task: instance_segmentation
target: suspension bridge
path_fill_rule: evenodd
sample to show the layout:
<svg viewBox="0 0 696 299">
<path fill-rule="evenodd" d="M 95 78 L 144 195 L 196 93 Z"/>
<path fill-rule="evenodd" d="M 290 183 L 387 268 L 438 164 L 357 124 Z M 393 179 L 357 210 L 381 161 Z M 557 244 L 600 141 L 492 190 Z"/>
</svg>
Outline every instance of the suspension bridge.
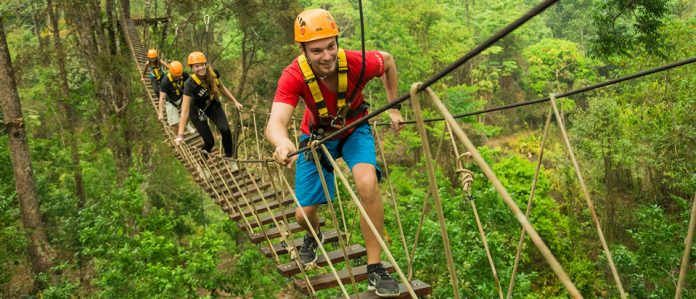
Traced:
<svg viewBox="0 0 696 299">
<path fill-rule="evenodd" d="M 414 83 L 410 91 L 391 103 L 376 109 L 361 119 L 332 134 L 310 147 L 303 148 L 292 154 L 306 153 L 315 155 L 320 151 L 327 156 L 343 186 L 351 186 L 348 179 L 322 143 L 409 99 L 413 107 L 415 119 L 404 123 L 416 125 L 422 142 L 423 156 L 433 157 L 426 132 L 425 122 L 444 121 L 457 158 L 454 162 L 463 194 L 469 198 L 473 174 L 464 167 L 466 159 L 470 159 L 480 167 L 522 227 L 511 278 L 506 293 L 498 276 L 494 260 L 490 252 L 474 200 L 467 200 L 474 214 L 482 246 L 485 250 L 499 298 L 511 298 L 514 290 L 515 278 L 524 241 L 527 235 L 572 298 L 583 298 L 561 265 L 528 220 L 543 157 L 544 146 L 551 121 L 555 118 L 568 154 L 572 162 L 598 237 L 620 297 L 627 298 L 620 275 L 615 266 L 590 194 L 586 186 L 555 100 L 696 62 L 695 57 L 593 85 L 540 99 L 456 115 L 452 115 L 440 100 L 430 86 L 513 31 L 557 1 L 547 0 L 534 7 L 524 15 L 499 31 L 438 73 L 422 83 Z M 188 170 L 193 179 L 246 235 L 251 243 L 258 244 L 262 254 L 274 262 L 279 273 L 294 280 L 292 284 L 297 291 L 313 297 L 323 290 L 339 287 L 342 297 L 361 298 L 377 298 L 373 291 L 361 291 L 358 283 L 367 279 L 367 266 L 359 265 L 367 250 L 354 241 L 354 233 L 348 226 L 348 206 L 367 218 L 359 199 L 352 190 L 347 189 L 351 199 L 328 201 L 330 219 L 320 219 L 324 240 L 317 253 L 319 257 L 313 267 L 303 267 L 297 254 L 303 239 L 295 234 L 305 232 L 294 220 L 295 207 L 299 204 L 284 170 L 270 158 L 270 153 L 262 151 L 261 129 L 256 126 L 267 114 L 244 109 L 238 118 L 241 136 L 236 140 L 250 140 L 239 144 L 240 159 L 223 158 L 218 148 L 206 159 L 200 149 L 203 140 L 195 133 L 187 133 L 181 146 L 173 143 L 175 135 L 165 122 L 161 122 L 164 133 L 176 156 Z M 516 204 L 457 121 L 461 117 L 543 103 L 549 104 L 533 181 L 525 212 Z M 388 272 L 395 273 L 400 283 L 400 298 L 425 298 L 432 293 L 432 286 L 414 277 L 413 260 L 425 213 L 421 213 L 420 223 L 413 244 L 407 244 L 398 211 L 395 207 L 400 240 L 407 257 L 406 265 L 399 266 L 382 237 L 379 242 L 387 259 L 383 263 Z M 461 298 L 443 211 L 432 160 L 425 159 L 430 195 L 439 222 L 447 268 L 454 297 Z M 166 22 L 166 18 L 131 19 L 121 16 L 121 25 L 139 73 L 147 57 L 137 26 Z M 696 218 L 696 202 L 695 198 L 675 297 L 680 298 L 686 272 Z M 422 95 L 437 108 L 442 118 L 423 119 L 420 105 Z M 388 178 L 388 167 L 377 126 L 384 125 L 373 121 L 374 132 L 384 168 Z M 156 115 L 159 95 L 155 95 L 147 78 L 142 82 Z M 394 207 L 398 205 L 393 187 L 388 180 L 389 199 Z M 297 143 L 298 124 L 293 120 L 292 135 Z M 379 235 L 370 221 L 372 232 Z"/>
</svg>

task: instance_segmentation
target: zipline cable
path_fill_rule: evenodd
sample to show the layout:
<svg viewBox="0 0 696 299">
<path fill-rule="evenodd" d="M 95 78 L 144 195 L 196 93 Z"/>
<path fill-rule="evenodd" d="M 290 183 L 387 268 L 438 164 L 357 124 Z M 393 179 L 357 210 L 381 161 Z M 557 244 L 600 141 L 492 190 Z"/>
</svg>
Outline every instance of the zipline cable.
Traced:
<svg viewBox="0 0 696 299">
<path fill-rule="evenodd" d="M 524 15 L 498 32 L 488 39 L 445 68 L 445 69 L 424 82 L 423 82 L 418 91 L 422 91 L 457 68 L 489 47 L 493 44 L 501 39 L 558 1 L 559 0 L 546 0 L 533 8 Z M 377 115 L 401 103 L 410 98 L 410 94 L 406 93 L 397 99 L 362 117 L 356 121 L 330 134 L 324 138 L 317 141 L 317 146 L 322 144 L 365 122 Z M 307 151 L 309 147 L 305 147 L 287 156 L 290 157 Z"/>
<path fill-rule="evenodd" d="M 626 76 L 602 82 L 592 85 L 580 88 L 556 95 L 556 99 L 567 97 L 581 93 L 593 90 L 615 84 L 645 76 L 678 67 L 696 62 L 696 57 L 691 58 L 654 68 L 646 70 Z M 550 101 L 550 97 L 546 97 L 541 99 L 511 104 L 485 109 L 477 111 L 464 113 L 452 116 L 456 119 L 481 114 L 503 110 L 524 106 L 546 102 Z M 444 121 L 446 118 L 434 118 L 425 120 L 423 122 L 429 122 Z M 416 124 L 415 120 L 401 122 L 401 124 Z M 382 126 L 390 125 L 390 123 L 377 123 L 377 125 Z"/>
</svg>

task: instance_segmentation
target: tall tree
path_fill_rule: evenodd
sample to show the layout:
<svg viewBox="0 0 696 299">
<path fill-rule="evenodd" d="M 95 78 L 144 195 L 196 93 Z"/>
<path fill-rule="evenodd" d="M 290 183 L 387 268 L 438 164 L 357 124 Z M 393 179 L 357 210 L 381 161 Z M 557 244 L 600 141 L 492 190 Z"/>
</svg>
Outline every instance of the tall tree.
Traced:
<svg viewBox="0 0 696 299">
<path fill-rule="evenodd" d="M 65 59 L 65 52 L 61 41 L 60 30 L 58 23 L 58 7 L 53 5 L 53 0 L 48 0 L 48 12 L 53 30 L 53 42 L 59 73 L 58 73 L 61 90 L 60 96 L 57 101 L 60 109 L 64 112 L 65 121 L 68 131 L 67 140 L 70 150 L 75 183 L 75 193 L 79 199 L 79 206 L 84 207 L 85 195 L 81 171 L 81 165 L 76 132 L 76 125 L 78 121 L 78 116 L 73 106 L 66 102 L 71 98 L 70 95 Z"/>
<path fill-rule="evenodd" d="M 15 186 L 20 208 L 22 220 L 29 243 L 28 252 L 34 274 L 49 273 L 55 253 L 48 243 L 39 208 L 37 190 L 32 168 L 26 136 L 26 132 L 18 94 L 2 19 L 0 17 L 0 100 L 2 104 L 5 125 L 8 131 Z M 37 289 L 42 286 L 36 285 Z"/>
<path fill-rule="evenodd" d="M 139 130 L 138 125 L 133 121 L 135 117 L 128 108 L 132 98 L 128 76 L 130 56 L 125 55 L 121 48 L 124 44 L 121 32 L 116 24 L 116 17 L 118 12 L 113 0 L 106 0 L 103 6 L 101 1 L 86 1 L 84 7 L 64 3 L 63 8 L 65 13 L 66 21 L 76 32 L 79 53 L 95 86 L 97 99 L 100 104 L 101 120 L 103 122 L 104 136 L 109 136 L 104 140 L 114 154 L 120 181 L 124 178 L 133 161 L 133 143 Z"/>
</svg>

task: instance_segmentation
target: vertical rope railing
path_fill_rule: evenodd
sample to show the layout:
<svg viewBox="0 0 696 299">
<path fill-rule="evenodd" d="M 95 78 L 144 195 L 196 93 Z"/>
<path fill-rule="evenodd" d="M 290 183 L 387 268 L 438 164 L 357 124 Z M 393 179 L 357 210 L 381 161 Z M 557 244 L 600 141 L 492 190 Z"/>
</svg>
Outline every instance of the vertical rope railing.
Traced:
<svg viewBox="0 0 696 299">
<path fill-rule="evenodd" d="M 596 212 L 587 187 L 582 176 L 578 163 L 567 135 L 566 130 L 555 100 L 555 94 L 550 94 L 550 103 L 553 109 L 564 142 L 581 186 L 582 191 L 591 214 L 602 246 L 616 284 L 622 299 L 626 299 L 626 295 L 623 288 L 622 283 L 615 266 L 611 253 L 609 249 L 602 230 L 599 219 Z"/>
<path fill-rule="evenodd" d="M 531 239 L 549 265 L 570 294 L 574 298 L 583 298 L 560 264 L 533 227 L 529 222 L 505 188 L 490 167 L 485 161 L 479 152 L 445 106 L 431 90 L 427 87 L 426 91 L 431 95 L 429 97 L 454 131 L 456 137 L 466 146 L 467 150 L 471 153 L 474 160 L 489 179 L 504 201 L 529 235 Z"/>
<path fill-rule="evenodd" d="M 536 165 L 535 171 L 525 214 L 525 218 L 530 216 L 533 199 L 535 195 L 536 187 L 540 172 L 544 149 L 550 123 L 553 113 L 550 107 L 549 109 L 544 128 Z M 522 228 L 520 234 L 512 272 L 506 298 L 511 299 L 515 284 L 516 276 L 523 246 L 526 236 L 524 228 Z"/>
<path fill-rule="evenodd" d="M 408 259 L 408 263 L 412 264 L 414 258 L 425 217 L 429 211 L 428 199 L 429 201 L 431 189 L 428 189 L 426 194 L 423 199 L 423 207 L 421 212 L 419 222 L 415 234 L 412 248 L 409 255 Z M 439 161 L 439 157 L 441 152 L 445 134 L 447 130 L 445 128 L 442 133 L 435 156 L 435 161 Z M 408 275 L 408 279 L 411 280 L 413 272 L 409 271 Z"/>
<path fill-rule="evenodd" d="M 447 265 L 453 290 L 454 298 L 458 299 L 460 298 L 457 275 L 454 266 L 453 257 L 442 206 L 435 175 L 434 167 L 432 161 L 432 156 L 426 131 L 418 98 L 416 94 L 420 83 L 414 83 L 411 87 L 411 100 L 417 124 L 418 131 L 420 135 L 424 159 L 429 180 L 429 185 L 440 227 L 440 231 L 444 248 Z"/>
<path fill-rule="evenodd" d="M 682 259 L 679 274 L 678 283 L 676 289 L 675 295 L 675 299 L 680 299 L 682 295 L 682 291 L 683 289 L 686 276 L 689 265 L 689 261 L 690 253 L 692 245 L 694 232 L 696 225 L 696 196 L 695 194 L 692 204 L 691 212 L 688 227 L 687 235 L 685 241 L 684 240 L 685 246 L 684 253 Z"/>
<path fill-rule="evenodd" d="M 470 188 L 473 181 L 473 175 L 470 170 L 465 169 L 461 160 L 466 156 L 466 153 L 460 154 L 450 125 L 446 122 L 446 127 L 451 139 L 452 145 L 456 158 L 457 173 L 459 173 L 462 190 L 465 195 L 465 200 L 468 200 L 471 206 L 474 217 L 489 264 L 495 282 L 499 297 L 501 299 L 503 298 L 503 292 L 495 265 L 487 240 L 478 212 L 475 202 L 472 197 Z"/>
<path fill-rule="evenodd" d="M 320 159 L 318 155 L 315 147 L 311 147 L 311 151 L 313 156 L 313 160 L 316 168 L 319 175 L 324 194 L 328 204 L 329 208 L 330 215 L 332 216 L 332 220 L 336 226 L 336 230 L 340 232 L 340 228 L 338 224 L 329 190 L 326 181 L 326 179 L 323 173 L 323 168 L 320 163 Z M 350 263 L 350 261 L 343 238 L 339 237 L 339 244 L 343 253 L 347 271 L 348 271 L 350 277 L 351 283 L 353 290 L 356 295 L 359 293 Z M 330 260 L 327 254 L 326 258 L 328 262 Z M 309 224 L 309 221 L 306 222 Z"/>
<path fill-rule="evenodd" d="M 381 236 L 380 232 L 376 229 L 374 225 L 357 196 L 351 188 L 346 188 L 358 210 L 378 242 L 387 257 L 394 267 L 405 287 L 413 298 L 417 298 L 417 297 L 412 287 L 395 260 L 389 249 Z M 327 148 L 322 143 L 321 147 L 326 157 L 335 169 L 335 173 L 338 175 L 344 186 L 351 186 L 336 162 L 331 156 Z"/>
<path fill-rule="evenodd" d="M 306 224 L 310 231 L 310 233 L 317 243 L 322 255 L 327 257 L 327 261 L 333 275 L 340 287 L 343 294 L 347 297 L 349 297 L 346 289 L 333 265 L 328 257 L 328 255 L 323 245 L 320 241 L 316 232 L 310 223 L 304 210 L 300 208 L 299 211 L 301 212 L 302 216 L 307 222 Z M 283 173 L 282 169 L 280 164 L 276 164 L 278 172 L 283 182 L 286 187 L 290 192 L 297 206 L 302 207 L 287 179 Z M 306 285 L 311 289 L 314 295 L 315 292 L 308 280 Z"/>
<path fill-rule="evenodd" d="M 380 157 L 382 161 L 383 166 L 383 170 L 388 184 L 390 197 L 395 213 L 396 221 L 398 226 L 399 234 L 404 250 L 405 256 L 410 256 L 407 243 L 405 237 L 399 211 L 398 206 L 396 199 L 396 193 L 393 186 L 391 178 L 389 174 L 389 170 L 382 145 L 381 138 L 375 123 L 373 123 L 373 129 L 374 135 L 377 140 L 377 145 L 380 153 Z M 409 262 L 407 265 L 408 273 L 412 273 L 412 264 Z"/>
</svg>

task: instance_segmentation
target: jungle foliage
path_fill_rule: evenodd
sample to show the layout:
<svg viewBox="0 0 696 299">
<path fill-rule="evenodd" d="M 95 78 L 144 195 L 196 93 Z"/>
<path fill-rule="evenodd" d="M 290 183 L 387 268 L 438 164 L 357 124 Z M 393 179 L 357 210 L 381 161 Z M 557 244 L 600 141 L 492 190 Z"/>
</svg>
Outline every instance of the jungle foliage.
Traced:
<svg viewBox="0 0 696 299">
<path fill-rule="evenodd" d="M 299 53 L 292 41 L 292 20 L 305 6 L 330 9 L 342 30 L 341 47 L 358 50 L 361 44 L 357 1 L 289 0 L 267 1 L 172 1 L 144 0 L 36 1 L 9 0 L 0 2 L 0 17 L 4 24 L 21 99 L 41 211 L 49 241 L 57 255 L 52 275 L 32 275 L 14 182 L 6 128 L 0 126 L 0 297 L 41 296 L 45 298 L 131 298 L 216 297 L 271 298 L 293 288 L 226 215 L 196 185 L 165 143 L 117 21 L 130 4 L 131 18 L 169 16 L 170 22 L 141 27 L 145 46 L 161 48 L 165 60 L 183 60 L 191 50 L 205 50 L 231 91 L 247 108 L 268 112 L 280 72 Z M 696 189 L 696 68 L 690 65 L 560 100 L 563 117 L 626 292 L 634 298 L 669 298 L 675 291 L 691 205 Z M 583 1 L 560 2 L 431 87 L 455 114 L 545 97 L 694 56 L 696 45 L 696 3 L 689 0 Z M 536 1 L 385 0 L 364 2 L 366 48 L 390 52 L 397 60 L 400 94 L 406 93 L 413 82 L 422 82 L 534 6 Z M 556 121 L 550 127 L 530 220 L 585 297 L 615 298 L 619 296 Z M 421 142 L 415 126 L 408 126 L 397 136 L 379 126 L 389 182 L 395 186 L 397 207 L 392 206 L 387 184 L 382 184 L 388 244 L 401 266 L 408 260 L 400 240 L 394 209 L 399 211 L 410 250 L 423 215 L 418 245 L 413 258 L 413 277 L 433 285 L 433 298 L 452 298 L 453 293 L 447 273 L 440 230 L 429 193 Z M 463 127 L 523 211 L 529 199 L 548 103 L 459 119 Z M 451 141 L 442 122 L 431 122 L 427 126 L 438 182 L 461 293 L 465 298 L 494 298 L 497 291 L 467 196 L 461 192 Z M 504 292 L 506 293 L 521 227 L 477 165 L 468 159 L 463 164 L 475 174 L 471 197 L 475 201 Z M 513 298 L 566 298 L 566 291 L 532 243 L 526 239 Z M 47 10 L 51 2 L 58 13 L 67 74 L 60 74 Z M 66 75 L 71 96 L 65 102 L 75 110 L 74 133 L 68 131 L 60 103 L 60 75 Z M 84 202 L 77 193 L 70 146 L 72 133 L 77 143 L 85 196 Z M 377 79 L 365 88 L 365 97 L 375 107 L 386 103 L 382 85 Z M 691 262 L 683 297 L 696 297 L 696 270 Z M 433 105 L 422 100 L 426 118 L 440 117 Z M 414 117 L 408 101 L 401 112 L 407 120 Z M 327 298 L 340 294 L 334 289 L 319 294 Z M 44 288 L 34 289 L 35 281 L 43 281 Z M 341 199 L 349 198 L 342 185 Z"/>
</svg>

